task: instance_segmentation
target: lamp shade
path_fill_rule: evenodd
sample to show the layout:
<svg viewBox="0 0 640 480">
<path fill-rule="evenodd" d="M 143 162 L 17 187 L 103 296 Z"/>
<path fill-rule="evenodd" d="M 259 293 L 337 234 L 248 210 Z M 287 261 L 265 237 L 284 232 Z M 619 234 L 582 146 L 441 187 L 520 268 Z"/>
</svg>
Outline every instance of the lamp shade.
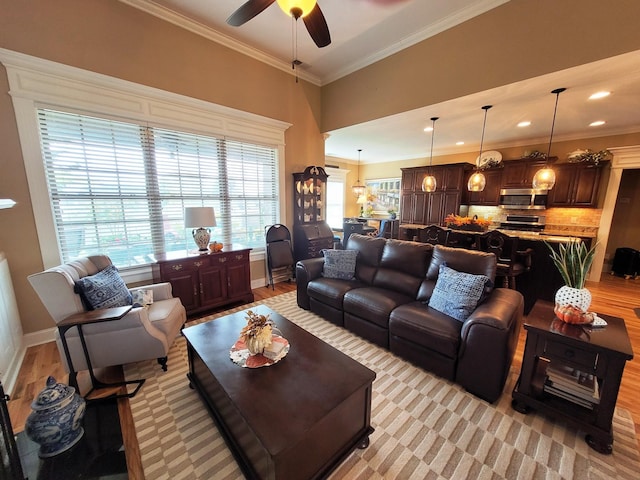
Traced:
<svg viewBox="0 0 640 480">
<path fill-rule="evenodd" d="M 533 179 L 532 186 L 535 189 L 539 189 L 550 190 L 554 187 L 556 180 L 556 175 L 553 169 L 548 167 L 545 167 L 537 171 Z"/>
<path fill-rule="evenodd" d="M 468 191 L 475 192 L 479 192 L 483 191 L 486 185 L 486 179 L 483 173 L 477 170 L 474 174 L 472 174 L 468 181 Z"/>
<path fill-rule="evenodd" d="M 212 227 L 217 225 L 213 207 L 185 207 L 185 228 L 208 227 Z"/>
</svg>

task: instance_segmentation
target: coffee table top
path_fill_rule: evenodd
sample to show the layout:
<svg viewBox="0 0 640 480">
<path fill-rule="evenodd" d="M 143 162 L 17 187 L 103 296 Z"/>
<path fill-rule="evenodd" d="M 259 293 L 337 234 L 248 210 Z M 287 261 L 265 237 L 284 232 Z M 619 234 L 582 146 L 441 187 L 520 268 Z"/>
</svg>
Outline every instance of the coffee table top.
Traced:
<svg viewBox="0 0 640 480">
<path fill-rule="evenodd" d="M 556 317 L 553 310 L 554 304 L 550 302 L 538 300 L 529 314 L 525 317 L 524 326 L 525 330 L 534 330 L 540 333 L 558 335 L 564 338 L 568 343 L 583 344 L 591 345 L 598 348 L 605 349 L 613 353 L 621 354 L 629 359 L 633 358 L 633 351 L 623 318 L 598 313 L 598 316 L 606 320 L 608 326 L 600 328 L 587 325 L 574 325 L 566 323 Z"/>
<path fill-rule="evenodd" d="M 274 365 L 255 369 L 243 368 L 233 363 L 229 356 L 229 351 L 238 338 L 241 330 L 246 324 L 246 310 L 228 315 L 205 323 L 185 328 L 183 333 L 189 344 L 209 369 L 226 394 L 256 432 L 260 432 L 264 442 L 278 450 L 278 444 L 284 448 L 295 437 L 303 434 L 354 393 L 371 385 L 376 376 L 374 372 L 265 306 L 258 306 L 250 309 L 259 314 L 270 314 L 272 320 L 290 344 L 290 350 L 287 356 Z"/>
</svg>

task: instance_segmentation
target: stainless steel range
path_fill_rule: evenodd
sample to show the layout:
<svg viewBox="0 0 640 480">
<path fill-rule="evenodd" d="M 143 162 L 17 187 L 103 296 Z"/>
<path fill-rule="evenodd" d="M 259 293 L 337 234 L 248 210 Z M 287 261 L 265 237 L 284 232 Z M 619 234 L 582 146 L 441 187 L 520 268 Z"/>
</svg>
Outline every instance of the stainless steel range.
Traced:
<svg viewBox="0 0 640 480">
<path fill-rule="evenodd" d="M 500 230 L 509 230 L 517 232 L 523 232 L 539 233 L 543 231 L 545 227 L 545 216 L 537 215 L 507 215 L 504 221 L 500 223 Z"/>
</svg>

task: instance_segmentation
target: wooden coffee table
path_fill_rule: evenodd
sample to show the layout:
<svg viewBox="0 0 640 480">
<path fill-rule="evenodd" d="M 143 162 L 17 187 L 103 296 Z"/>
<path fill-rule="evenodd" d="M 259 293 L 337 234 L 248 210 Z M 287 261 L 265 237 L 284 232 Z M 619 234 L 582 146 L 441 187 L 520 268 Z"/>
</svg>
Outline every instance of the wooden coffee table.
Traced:
<svg viewBox="0 0 640 480">
<path fill-rule="evenodd" d="M 373 429 L 370 425 L 372 386 L 376 373 L 264 306 L 250 309 L 259 314 L 268 314 L 291 345 L 288 355 L 275 365 L 253 369 L 240 367 L 230 360 L 229 353 L 246 321 L 246 310 L 183 329 L 188 349 L 190 386 L 199 392 L 247 478 L 274 479 L 299 479 L 326 478 L 356 447 L 366 448 Z"/>
</svg>

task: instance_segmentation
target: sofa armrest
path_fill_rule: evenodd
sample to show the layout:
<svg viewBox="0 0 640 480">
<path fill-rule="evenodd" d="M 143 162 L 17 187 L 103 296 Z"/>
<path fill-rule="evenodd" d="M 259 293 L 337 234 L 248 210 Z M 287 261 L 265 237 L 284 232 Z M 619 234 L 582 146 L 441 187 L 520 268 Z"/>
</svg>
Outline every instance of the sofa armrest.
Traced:
<svg viewBox="0 0 640 480">
<path fill-rule="evenodd" d="M 493 290 L 489 298 L 479 306 L 464 323 L 461 332 L 461 346 L 459 351 L 456 381 L 472 393 L 492 403 L 500 396 L 509 372 L 522 324 L 524 301 L 522 294 L 514 290 L 498 288 Z"/>
<path fill-rule="evenodd" d="M 298 306 L 309 311 L 310 307 L 310 301 L 307 292 L 307 286 L 309 282 L 321 276 L 324 264 L 324 257 L 317 257 L 298 261 L 296 265 L 297 300 Z"/>
<path fill-rule="evenodd" d="M 158 283 L 130 288 L 129 291 L 132 292 L 138 290 L 153 290 L 153 297 L 154 301 L 164 300 L 168 299 L 173 298 L 172 289 L 172 285 L 168 282 Z"/>
</svg>

